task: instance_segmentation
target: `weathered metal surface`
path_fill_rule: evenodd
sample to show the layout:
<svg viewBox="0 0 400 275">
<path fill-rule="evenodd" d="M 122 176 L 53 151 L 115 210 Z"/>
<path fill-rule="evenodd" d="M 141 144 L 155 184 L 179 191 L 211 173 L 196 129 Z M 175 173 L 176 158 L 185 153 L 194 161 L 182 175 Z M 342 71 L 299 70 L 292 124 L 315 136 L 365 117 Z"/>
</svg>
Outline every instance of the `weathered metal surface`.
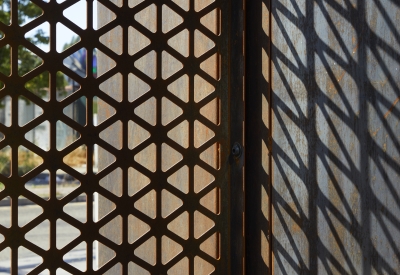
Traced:
<svg viewBox="0 0 400 275">
<path fill-rule="evenodd" d="M 230 140 L 242 136 L 243 129 L 229 130 L 234 123 L 241 125 L 242 91 L 236 96 L 235 83 L 242 70 L 229 71 L 230 58 L 239 52 L 242 57 L 241 48 L 231 47 L 236 40 L 241 41 L 241 37 L 232 37 L 230 31 L 241 26 L 230 27 L 229 21 L 233 18 L 232 7 L 225 1 L 182 1 L 180 7 L 189 8 L 190 15 L 180 11 L 178 16 L 164 4 L 156 2 L 154 13 L 150 11 L 136 20 L 153 27 L 155 32 L 147 42 L 136 29 L 128 29 L 128 36 L 111 34 L 104 44 L 112 49 L 127 48 L 129 54 L 134 54 L 134 66 L 143 70 L 148 78 L 130 69 L 130 75 L 122 73 L 122 79 L 128 78 L 127 83 L 117 77 L 103 86 L 114 97 L 121 93 L 134 103 L 132 109 L 137 105 L 136 114 L 154 127 L 144 126 L 135 116 L 121 117 L 122 126 L 127 124 L 127 130 L 117 129 L 109 132 L 108 140 L 123 140 L 122 150 L 128 149 L 133 158 L 152 172 L 144 174 L 138 165 L 129 165 L 126 183 L 123 174 L 109 174 L 106 178 L 106 185 L 111 189 L 121 182 L 133 205 L 149 215 L 151 219 L 138 216 L 130 210 L 123 214 L 121 219 L 103 232 L 105 236 L 111 239 L 122 234 L 121 243 L 128 242 L 133 253 L 128 262 L 110 270 L 106 274 L 147 274 L 144 268 L 155 274 L 208 274 L 213 271 L 217 274 L 236 274 L 241 268 L 242 248 L 241 243 L 236 235 L 242 236 L 241 220 L 235 219 L 235 215 L 242 219 L 242 212 L 234 213 L 230 209 L 231 205 L 242 211 L 243 207 L 240 203 L 231 204 L 232 198 L 239 202 L 242 195 L 240 161 L 230 161 Z M 99 265 L 104 264 L 111 258 L 106 248 L 99 245 Z M 113 208 L 103 199 L 99 199 L 99 216 L 106 214 Z M 108 119 L 111 110 L 106 105 L 99 105 L 99 120 Z M 111 69 L 105 57 L 99 56 L 99 74 Z M 100 24 L 110 21 L 112 13 L 99 9 Z M 176 51 L 183 56 L 178 59 L 184 67 L 176 73 Z M 143 79 L 149 84 L 146 94 L 142 95 Z M 100 163 L 107 163 L 107 153 L 100 156 Z M 143 154 L 135 154 L 147 146 L 152 149 Z M 176 155 L 176 146 L 171 140 L 182 147 Z M 142 102 L 150 102 L 138 112 Z M 159 46 L 166 41 L 169 46 Z M 196 21 L 188 20 L 195 15 Z M 147 265 L 140 260 L 144 260 L 152 265 Z M 231 122 L 227 118 L 236 116 Z M 240 187 L 240 192 L 236 192 L 236 186 Z M 172 94 L 178 97 L 182 102 L 178 101 Z M 233 116 L 229 113 L 234 107 Z M 201 63 L 209 58 L 210 62 Z M 144 250 L 139 248 L 146 245 Z M 200 14 L 193 13 L 193 9 Z M 232 103 L 238 106 L 231 107 Z"/>
<path fill-rule="evenodd" d="M 0 74 L 0 79 L 5 85 L 0 94 L 12 98 L 12 126 L 0 125 L 0 130 L 6 137 L 0 141 L 0 147 L 11 146 L 12 176 L 0 175 L 5 187 L 0 192 L 0 200 L 11 196 L 11 228 L 0 225 L 0 234 L 5 237 L 0 244 L 0 251 L 11 249 L 11 274 L 18 274 L 18 249 L 23 246 L 44 259 L 30 274 L 50 273 L 55 274 L 62 270 L 75 274 L 241 274 L 243 270 L 243 157 L 235 158 L 230 154 L 234 142 L 243 143 L 243 95 L 242 2 L 221 0 L 129 1 L 98 1 L 99 26 L 93 26 L 93 1 L 87 0 L 87 27 L 83 30 L 64 17 L 63 12 L 79 0 L 69 0 L 64 2 L 31 0 L 44 11 L 40 17 L 20 28 L 14 20 L 9 27 L 0 23 L 0 31 L 6 35 L 0 42 L 0 48 L 9 44 L 12 48 L 12 70 L 10 76 Z M 23 38 L 25 33 L 46 21 L 50 24 L 50 51 L 46 54 Z M 26 182 L 47 168 L 50 174 L 50 198 L 45 202 L 23 187 Z M 43 207 L 44 212 L 23 227 L 18 226 L 18 198 L 20 194 Z M 24 88 L 25 83 L 45 70 L 50 72 L 50 100 L 46 102 Z M 18 98 L 21 94 L 43 109 L 43 114 L 22 127 L 18 125 Z M 18 76 L 18 45 L 22 45 L 44 60 L 43 64 L 24 76 Z M 45 121 L 50 123 L 50 151 L 42 150 L 24 138 L 25 133 Z M 44 159 L 43 163 L 22 177 L 18 173 L 18 148 L 21 144 Z M 61 53 L 56 52 L 56 23 L 61 23 L 80 36 L 81 40 Z M 81 185 L 62 199 L 56 197 L 56 172 L 59 168 L 80 181 Z M 55 74 L 59 71 L 74 79 L 82 87 L 65 99 L 57 99 Z M 87 76 L 76 74 L 63 65 L 63 60 L 76 51 L 86 48 Z M 79 138 L 62 150 L 56 147 L 56 124 L 60 120 L 80 134 Z M 49 249 L 45 250 L 25 238 L 26 234 L 45 220 L 49 221 Z M 86 223 L 68 215 L 64 207 L 82 193 L 87 196 Z M 86 101 L 86 124 L 80 124 L 63 113 L 63 109 L 78 99 Z M 57 244 L 57 222 L 62 220 L 80 233 L 61 249 Z M 78 245 L 86 248 L 86 268 L 80 269 L 62 258 Z M 86 171 L 77 169 L 66 163 L 64 157 L 79 148 L 86 148 Z M 92 75 L 93 53 L 96 49 L 98 56 L 98 75 Z M 12 17 L 17 18 L 17 1 L 12 0 Z M 94 123 L 93 112 L 96 101 L 98 106 L 98 120 Z M 95 169 L 96 156 L 98 147 L 99 164 Z"/>
<path fill-rule="evenodd" d="M 400 274 L 400 120 L 400 76 L 398 71 L 400 54 L 400 7 L 397 1 L 333 1 L 329 0 L 307 1 L 273 0 L 271 9 L 272 17 L 271 49 L 272 65 L 272 152 L 273 156 L 272 189 L 272 236 L 273 265 L 271 274 Z"/>
</svg>

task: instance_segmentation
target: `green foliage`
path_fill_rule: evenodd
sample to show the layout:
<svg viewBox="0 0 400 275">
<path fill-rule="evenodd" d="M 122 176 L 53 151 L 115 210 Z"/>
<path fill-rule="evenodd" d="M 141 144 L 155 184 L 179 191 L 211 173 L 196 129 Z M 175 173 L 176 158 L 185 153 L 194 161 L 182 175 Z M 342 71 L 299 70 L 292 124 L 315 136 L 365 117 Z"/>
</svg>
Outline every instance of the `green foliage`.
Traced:
<svg viewBox="0 0 400 275">
<path fill-rule="evenodd" d="M 20 46 L 18 49 L 18 75 L 24 75 L 40 65 L 42 61 L 40 58 L 25 48 Z M 43 10 L 28 0 L 18 0 L 18 24 L 21 25 L 41 15 Z M 49 86 L 49 74 L 42 74 L 27 83 L 26 88 L 40 97 L 44 97 L 47 93 L 47 89 Z M 11 72 L 11 65 L 10 46 L 0 48 L 0 73 L 8 76 Z M 0 0 L 0 22 L 4 24 L 8 25 L 10 21 L 10 10 L 11 0 Z M 43 29 L 39 29 L 30 37 L 26 39 L 36 45 L 45 45 L 49 43 L 49 37 L 45 35 Z M 64 91 L 66 82 L 62 74 L 58 72 L 56 76 L 57 90 L 60 91 Z M 0 82 L 0 89 L 4 87 L 4 84 Z M 0 32 L 0 39 L 4 35 Z"/>
</svg>

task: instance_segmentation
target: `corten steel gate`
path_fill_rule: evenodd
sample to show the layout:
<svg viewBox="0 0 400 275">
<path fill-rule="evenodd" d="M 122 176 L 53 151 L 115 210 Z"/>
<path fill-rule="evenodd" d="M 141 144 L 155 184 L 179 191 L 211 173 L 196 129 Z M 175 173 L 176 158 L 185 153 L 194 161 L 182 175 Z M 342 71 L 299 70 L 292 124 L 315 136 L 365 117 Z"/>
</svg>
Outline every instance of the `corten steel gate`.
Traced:
<svg viewBox="0 0 400 275">
<path fill-rule="evenodd" d="M 0 96 L 11 98 L 11 125 L 0 125 L 0 131 L 6 136 L 0 143 L 1 148 L 10 148 L 11 174 L 0 176 L 4 187 L 0 194 L 0 200 L 11 199 L 11 210 L 8 225 L 0 225 L 1 242 L 0 251 L 11 251 L 10 274 L 19 274 L 18 249 L 27 249 L 44 260 L 29 274 L 56 274 L 63 270 L 73 274 L 213 274 L 235 274 L 243 271 L 242 234 L 243 154 L 231 155 L 231 148 L 235 142 L 243 143 L 243 77 L 242 22 L 238 19 L 242 14 L 242 1 L 212 0 L 137 1 L 133 0 L 114 1 L 100 0 L 95 11 L 91 0 L 86 1 L 87 13 L 87 27 L 83 30 L 67 19 L 62 13 L 79 0 L 55 1 L 31 0 L 44 11 L 40 17 L 22 26 L 18 24 L 18 0 L 11 0 L 11 24 L 0 24 L 2 35 L 0 47 L 11 47 L 11 75 L 0 75 L 0 81 L 5 84 Z M 44 52 L 24 38 L 25 34 L 45 22 L 49 23 L 50 37 L 50 52 Z M 25 184 L 46 169 L 50 175 L 50 197 L 46 200 L 38 197 L 25 188 Z M 24 75 L 18 75 L 18 51 L 22 46 L 44 61 L 41 65 Z M 19 199 L 20 195 L 43 208 L 43 212 L 24 226 L 19 225 Z M 57 25 L 61 23 L 81 37 L 80 41 L 61 53 L 56 50 Z M 25 134 L 44 123 L 50 123 L 50 144 L 46 151 L 25 139 Z M 62 199 L 57 197 L 57 173 L 60 169 L 80 181 L 80 186 Z M 47 101 L 26 89 L 25 83 L 45 72 L 49 73 L 49 96 Z M 20 96 L 43 109 L 43 113 L 23 126 L 18 123 Z M 23 176 L 19 171 L 22 146 L 42 158 L 43 163 Z M 56 80 L 59 71 L 81 85 L 79 90 L 64 98 L 58 97 Z M 86 195 L 86 221 L 79 221 L 66 213 L 65 206 L 77 197 Z M 62 150 L 57 146 L 57 126 L 61 122 L 77 131 L 79 137 Z M 67 68 L 65 59 L 78 50 L 86 53 L 86 75 L 80 75 Z M 49 247 L 45 249 L 26 238 L 30 231 L 44 223 L 48 224 Z M 82 242 L 86 248 L 86 267 L 80 269 L 71 265 L 64 256 Z M 82 98 L 86 103 L 86 124 L 80 124 L 62 110 Z M 57 244 L 57 222 L 67 223 L 80 235 L 63 246 Z M 86 171 L 74 169 L 65 159 L 82 147 L 85 151 Z M 98 66 L 97 75 L 92 74 L 94 52 L 97 52 Z M 98 123 L 93 123 L 93 111 L 96 100 L 98 107 Z M 96 160 L 93 155 L 97 145 L 99 158 L 98 169 L 93 168 Z M 98 26 L 93 26 L 93 12 L 98 12 Z M 93 201 L 98 201 L 99 207 L 94 206 Z"/>
<path fill-rule="evenodd" d="M 99 1 L 98 11 L 93 11 L 93 1 L 87 1 L 87 29 L 81 29 L 63 17 L 63 11 L 79 0 L 68 0 L 64 2 L 31 0 L 44 11 L 42 16 L 23 26 L 17 25 L 18 1 L 12 1 L 10 25 L 0 23 L 0 31 L 6 35 L 0 42 L 0 47 L 11 47 L 11 75 L 0 74 L 0 79 L 5 85 L 0 94 L 12 104 L 11 125 L 0 125 L 5 138 L 0 141 L 0 149 L 10 153 L 11 173 L 0 177 L 4 187 L 0 192 L 0 200 L 12 199 L 8 225 L 0 224 L 0 250 L 11 253 L 11 274 L 18 274 L 18 250 L 23 247 L 44 258 L 31 274 L 47 272 L 56 275 L 60 268 L 74 274 L 216 274 L 254 274 L 400 274 L 400 63 L 400 4 L 393 0 L 251 0 L 243 1 L 211 0 L 149 0 Z M 50 51 L 45 53 L 24 39 L 24 34 L 44 22 L 50 23 Z M 50 171 L 50 197 L 47 201 L 37 197 L 24 187 L 25 183 L 44 170 Z M 81 41 L 60 54 L 55 50 L 56 25 L 59 21 L 81 37 Z M 18 75 L 18 46 L 25 47 L 44 60 L 43 64 L 25 75 Z M 44 101 L 24 88 L 26 82 L 46 71 L 50 72 L 49 101 Z M 20 195 L 43 207 L 44 212 L 25 226 L 18 224 Z M 25 134 L 44 122 L 50 123 L 50 146 L 46 152 L 24 138 Z M 87 77 L 80 77 L 63 64 L 64 59 L 83 47 L 87 54 Z M 56 173 L 60 169 L 79 180 L 81 185 L 64 198 L 57 199 Z M 59 70 L 80 84 L 81 89 L 63 100 L 57 98 L 56 74 Z M 19 124 L 19 100 L 22 96 L 43 109 L 43 114 L 23 126 Z M 25 175 L 19 174 L 21 145 L 41 157 L 44 163 Z M 80 194 L 86 195 L 87 222 L 81 222 L 68 215 L 65 207 Z M 63 113 L 63 109 L 82 97 L 86 100 L 86 125 L 81 125 Z M 76 130 L 80 137 L 61 151 L 57 146 L 57 124 L 61 122 Z M 62 257 L 82 242 L 86 245 L 86 271 L 72 266 Z M 63 247 L 57 246 L 57 222 L 61 220 L 76 228 L 80 235 Z M 29 241 L 28 234 L 47 220 L 50 244 L 48 251 Z M 75 170 L 64 159 L 86 145 L 86 174 Z M 93 49 L 98 53 L 98 75 L 92 76 Z M 244 143 L 246 149 L 235 157 L 231 149 L 235 143 Z M 99 170 L 93 169 L 93 148 L 99 148 Z M 98 126 L 94 125 L 92 117 L 95 97 L 98 103 Z M 99 12 L 99 26 L 92 28 L 92 12 Z M 93 254 L 98 254 L 97 263 L 92 263 Z"/>
</svg>

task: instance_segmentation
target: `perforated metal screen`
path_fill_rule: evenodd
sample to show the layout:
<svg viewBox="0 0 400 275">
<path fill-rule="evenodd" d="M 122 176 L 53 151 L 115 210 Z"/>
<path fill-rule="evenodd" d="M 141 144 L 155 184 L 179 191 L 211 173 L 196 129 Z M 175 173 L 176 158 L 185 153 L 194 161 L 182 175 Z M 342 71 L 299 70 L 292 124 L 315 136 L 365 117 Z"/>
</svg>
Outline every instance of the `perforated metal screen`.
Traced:
<svg viewBox="0 0 400 275">
<path fill-rule="evenodd" d="M 3 117 L 0 126 L 3 138 L 0 142 L 2 165 L 9 167 L 0 174 L 0 200 L 10 210 L 0 216 L 0 262 L 5 263 L 0 271 L 19 275 L 22 269 L 38 274 L 231 274 L 232 259 L 231 248 L 232 231 L 239 232 L 242 227 L 240 222 L 236 224 L 239 229 L 232 229 L 232 185 L 238 182 L 241 191 L 241 169 L 232 174 L 232 164 L 239 168 L 241 162 L 230 156 L 232 133 L 232 98 L 242 98 L 241 71 L 237 70 L 238 77 L 234 81 L 230 65 L 241 69 L 241 63 L 232 64 L 232 33 L 236 33 L 239 43 L 242 32 L 233 30 L 229 23 L 242 18 L 233 18 L 232 3 L 226 0 L 186 0 L 164 1 L 153 0 L 83 1 L 82 7 L 86 9 L 86 26 L 78 24 L 67 9 L 82 2 L 78 0 L 50 1 L 32 0 L 24 4 L 35 5 L 44 12 L 26 24 L 17 21 L 23 3 L 11 0 L 10 9 L 4 8 L 10 19 L 0 23 L 0 46 L 10 58 L 3 54 L 1 64 L 9 62 L 10 72 L 1 71 L 0 77 Z M 38 27 L 49 29 L 49 48 L 37 47 L 28 33 Z M 63 28 L 67 28 L 80 38 L 65 50 L 56 45 Z M 34 191 L 34 181 L 42 178 L 46 182 L 43 196 Z M 24 72 L 24 54 L 34 61 Z M 37 79 L 45 79 L 46 87 L 34 87 Z M 34 238 L 38 233 L 46 235 L 46 244 Z M 242 123 L 234 130 L 240 142 Z M 30 220 L 22 221 L 23 211 L 28 211 Z M 68 182 L 71 186 L 66 192 L 60 182 Z M 34 259 L 29 265 L 21 255 Z M 98 16 L 98 23 L 93 25 L 95 12 Z M 77 250 L 82 257 L 75 262 Z M 23 115 L 32 109 L 33 116 Z M 234 88 L 241 93 L 233 97 Z M 80 219 L 75 213 L 84 213 Z M 240 253 L 241 245 L 234 248 Z M 235 113 L 242 115 L 239 107 Z M 59 231 L 61 224 L 66 231 Z"/>
</svg>

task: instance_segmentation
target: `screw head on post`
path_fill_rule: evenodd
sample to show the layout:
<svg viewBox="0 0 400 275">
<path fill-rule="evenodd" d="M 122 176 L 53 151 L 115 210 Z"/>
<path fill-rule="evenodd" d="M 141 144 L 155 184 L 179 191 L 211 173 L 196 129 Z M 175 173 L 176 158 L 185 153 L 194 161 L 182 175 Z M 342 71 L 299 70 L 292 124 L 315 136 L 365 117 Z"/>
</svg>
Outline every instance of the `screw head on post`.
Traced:
<svg viewBox="0 0 400 275">
<path fill-rule="evenodd" d="M 241 156 L 242 152 L 242 148 L 240 144 L 236 142 L 235 143 L 232 148 L 231 152 L 232 152 L 233 157 L 238 158 Z"/>
</svg>

